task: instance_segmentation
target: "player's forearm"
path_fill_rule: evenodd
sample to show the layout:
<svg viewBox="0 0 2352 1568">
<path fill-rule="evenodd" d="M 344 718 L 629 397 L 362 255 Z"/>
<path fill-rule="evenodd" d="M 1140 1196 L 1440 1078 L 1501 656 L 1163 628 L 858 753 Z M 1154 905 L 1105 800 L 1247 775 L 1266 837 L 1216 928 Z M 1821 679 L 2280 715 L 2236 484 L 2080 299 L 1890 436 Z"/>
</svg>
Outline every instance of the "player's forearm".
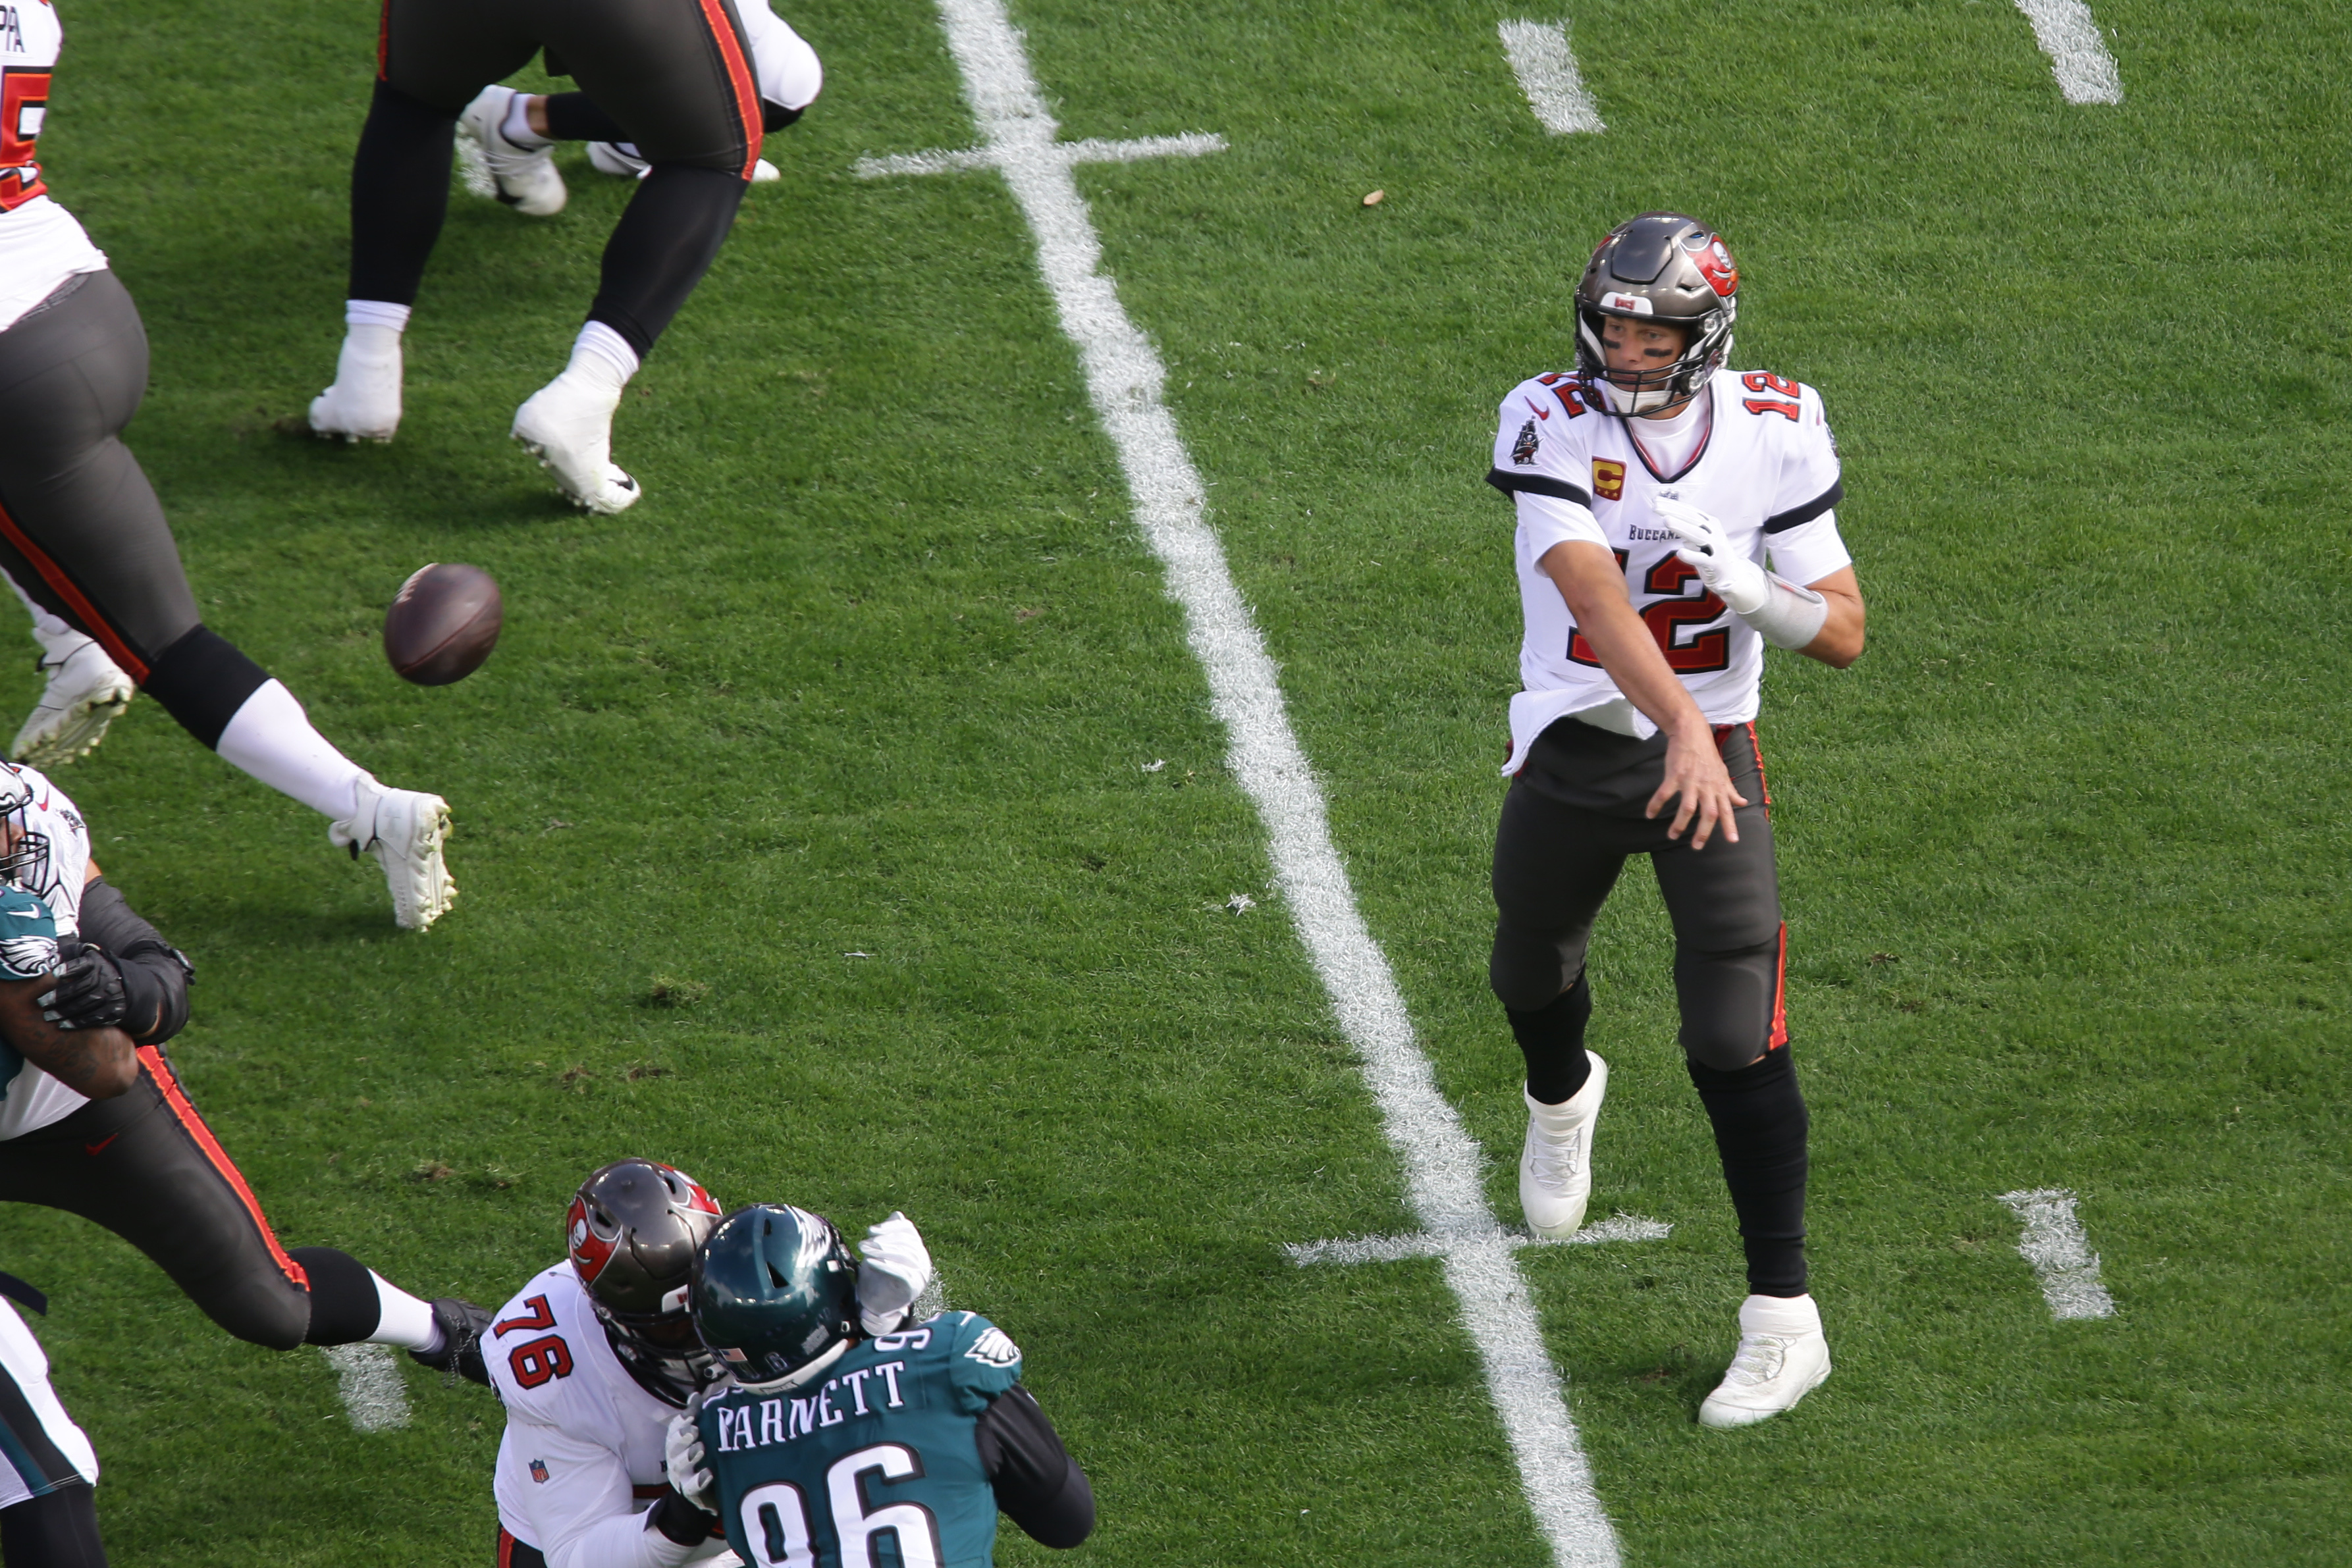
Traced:
<svg viewBox="0 0 2352 1568">
<path fill-rule="evenodd" d="M 44 1019 L 37 997 L 51 983 L 46 978 L 0 983 L 0 1037 L 26 1060 L 79 1092 L 93 1100 L 112 1098 L 126 1092 L 138 1078 L 137 1050 L 129 1037 L 114 1028 L 64 1030 Z"/>
<path fill-rule="evenodd" d="M 1618 603 L 1611 604 L 1604 597 L 1582 611 L 1573 606 L 1579 627 L 1600 658 L 1603 668 L 1625 697 L 1670 737 L 1693 735 L 1708 729 L 1706 719 L 1682 683 L 1667 666 L 1653 635 L 1621 595 Z"/>
<path fill-rule="evenodd" d="M 1865 610 L 1853 570 L 1849 568 L 1807 586 L 1823 598 L 1828 614 L 1816 636 L 1797 652 L 1841 670 L 1860 657 L 1865 643 Z"/>
</svg>

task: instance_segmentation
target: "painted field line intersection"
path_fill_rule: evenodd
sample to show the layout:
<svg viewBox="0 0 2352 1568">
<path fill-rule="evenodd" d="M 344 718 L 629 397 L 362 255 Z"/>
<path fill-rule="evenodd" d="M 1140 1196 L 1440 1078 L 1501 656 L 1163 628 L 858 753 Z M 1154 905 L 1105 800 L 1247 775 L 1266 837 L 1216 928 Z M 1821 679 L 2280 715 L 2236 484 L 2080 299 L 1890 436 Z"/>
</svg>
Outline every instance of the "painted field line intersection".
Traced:
<svg viewBox="0 0 2352 1568">
<path fill-rule="evenodd" d="M 1229 766 L 1264 821 L 1276 880 L 1341 1029 L 1358 1052 L 1389 1139 L 1403 1164 L 1409 1206 L 1420 1228 L 1410 1254 L 1438 1258 L 1482 1366 L 1538 1527 L 1561 1568 L 1607 1568 L 1621 1562 L 1615 1531 L 1602 1508 L 1515 1252 L 1527 1239 L 1504 1233 L 1485 1202 L 1481 1150 L 1437 1088 L 1384 954 L 1363 923 L 1349 878 L 1330 841 L 1324 799 L 1288 721 L 1275 667 L 1204 513 L 1204 486 L 1162 397 L 1166 371 L 1151 343 L 1125 313 L 1072 169 L 1093 146 L 1151 148 L 1139 156 L 1213 151 L 1223 143 L 1211 137 L 1155 139 L 1151 143 L 1063 143 L 1002 0 L 936 0 L 980 139 L 969 152 L 862 161 L 856 172 L 867 177 L 992 167 L 1003 176 L 1036 241 L 1038 266 L 1065 332 L 1077 349 L 1093 405 L 1116 450 L 1135 507 L 1135 524 L 1161 566 L 1230 741 Z"/>
</svg>

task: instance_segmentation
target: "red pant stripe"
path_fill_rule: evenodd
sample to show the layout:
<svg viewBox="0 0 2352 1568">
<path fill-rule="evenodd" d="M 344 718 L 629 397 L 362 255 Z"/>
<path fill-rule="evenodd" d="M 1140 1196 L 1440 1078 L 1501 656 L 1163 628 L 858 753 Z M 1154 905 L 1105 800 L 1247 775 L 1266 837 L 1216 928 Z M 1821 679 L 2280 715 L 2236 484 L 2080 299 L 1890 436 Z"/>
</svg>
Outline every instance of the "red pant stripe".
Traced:
<svg viewBox="0 0 2352 1568">
<path fill-rule="evenodd" d="M 289 1280 L 307 1291 L 310 1286 L 306 1270 L 284 1251 L 245 1179 L 186 1096 L 158 1048 L 150 1046 L 138 1049 L 138 1054 L 163 1092 L 168 1108 L 196 1143 L 207 1159 L 234 1190 L 265 1240 L 274 1260 Z"/>
<path fill-rule="evenodd" d="M 747 154 L 740 176 L 748 182 L 754 174 L 761 150 L 763 120 L 755 78 L 747 60 L 740 41 L 721 0 L 700 0 L 701 10 L 721 53 L 747 141 Z"/>
<path fill-rule="evenodd" d="M 4 506 L 0 506 L 0 533 L 19 551 L 79 618 L 109 655 L 137 684 L 143 685 L 150 672 L 147 664 L 137 656 L 64 570 L 26 534 Z"/>
<path fill-rule="evenodd" d="M 1770 1033 L 1768 1040 L 1768 1050 L 1782 1048 L 1788 1043 L 1786 1000 L 1786 968 L 1788 944 L 1786 925 L 1784 921 L 1780 926 L 1776 967 L 1775 989 Z"/>
</svg>

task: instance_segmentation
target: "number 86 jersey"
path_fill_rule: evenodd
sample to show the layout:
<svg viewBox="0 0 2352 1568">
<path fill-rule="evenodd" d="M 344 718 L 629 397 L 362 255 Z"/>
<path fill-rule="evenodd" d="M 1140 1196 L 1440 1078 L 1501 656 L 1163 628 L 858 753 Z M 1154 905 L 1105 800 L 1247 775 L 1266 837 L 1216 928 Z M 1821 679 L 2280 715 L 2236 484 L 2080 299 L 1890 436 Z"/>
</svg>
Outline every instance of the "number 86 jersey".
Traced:
<svg viewBox="0 0 2352 1568">
<path fill-rule="evenodd" d="M 672 1568 L 682 1563 L 732 1565 L 721 1539 L 686 1550 L 645 1529 L 641 1514 L 666 1492 L 665 1448 L 668 1422 L 679 1410 L 640 1386 L 616 1355 L 568 1259 L 537 1275 L 498 1312 L 480 1343 L 485 1364 L 508 1416 L 497 1462 L 494 1489 L 502 1531 L 540 1551 L 551 1568 Z"/>
<path fill-rule="evenodd" d="M 1520 383 L 1503 402 L 1488 482 L 1517 505 L 1516 553 L 1525 625 L 1520 659 L 1523 690 L 1511 701 L 1512 753 L 1505 772 L 1516 772 L 1534 740 L 1555 721 L 1574 715 L 1608 728 L 1647 738 L 1657 727 L 1626 701 L 1578 628 L 1555 582 L 1538 565 L 1546 552 L 1573 539 L 1609 549 L 1623 571 L 1633 606 L 1710 724 L 1744 724 L 1758 716 L 1762 637 L 1726 607 L 1675 553 L 1677 541 L 1653 510 L 1654 500 L 1669 494 L 1719 519 L 1738 552 L 1800 585 L 1811 584 L 1851 564 L 1832 512 L 1843 495 L 1839 461 L 1818 392 L 1769 372 L 1717 371 L 1697 400 L 1704 426 L 1675 466 L 1663 466 L 1660 439 L 1634 440 L 1660 422 L 1616 419 L 1593 406 L 1599 393 L 1577 377 L 1545 374 Z"/>
</svg>

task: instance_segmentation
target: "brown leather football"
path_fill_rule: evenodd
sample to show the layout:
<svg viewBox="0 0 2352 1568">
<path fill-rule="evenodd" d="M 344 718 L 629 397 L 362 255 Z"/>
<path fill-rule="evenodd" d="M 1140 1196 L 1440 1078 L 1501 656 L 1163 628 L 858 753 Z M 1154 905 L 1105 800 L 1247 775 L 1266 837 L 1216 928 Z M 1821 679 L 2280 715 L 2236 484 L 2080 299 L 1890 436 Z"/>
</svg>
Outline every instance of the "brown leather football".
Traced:
<svg viewBox="0 0 2352 1568">
<path fill-rule="evenodd" d="M 460 680 L 480 667 L 495 647 L 502 625 L 502 599 L 495 580 L 480 568 L 460 563 L 431 563 L 419 570 L 405 581 L 386 614 L 383 633 L 384 653 L 394 670 L 404 678 L 420 685 L 443 685 Z"/>
</svg>

